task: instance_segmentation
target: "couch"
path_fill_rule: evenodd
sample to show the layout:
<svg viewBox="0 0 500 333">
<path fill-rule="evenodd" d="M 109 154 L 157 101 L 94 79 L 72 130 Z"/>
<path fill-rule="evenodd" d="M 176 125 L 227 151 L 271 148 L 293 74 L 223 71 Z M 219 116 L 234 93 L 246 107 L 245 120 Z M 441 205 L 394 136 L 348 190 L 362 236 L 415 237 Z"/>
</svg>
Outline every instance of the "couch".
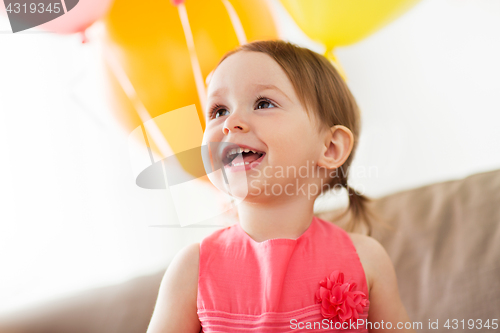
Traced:
<svg viewBox="0 0 500 333">
<path fill-rule="evenodd" d="M 393 262 L 397 275 L 400 295 L 412 322 L 422 322 L 424 331 L 428 331 L 429 322 L 438 323 L 438 329 L 433 331 L 449 331 L 445 326 L 447 319 L 452 327 L 457 319 L 458 327 L 453 332 L 470 332 L 467 320 L 474 319 L 475 331 L 497 331 L 493 329 L 479 329 L 479 319 L 492 325 L 492 319 L 500 320 L 500 169 L 471 175 L 463 179 L 442 182 L 402 191 L 374 199 L 370 204 L 371 208 L 387 224 L 374 226 L 372 236 L 383 245 Z M 165 268 L 155 274 L 140 277 L 121 284 L 92 290 L 64 299 L 48 303 L 42 307 L 26 310 L 3 320 L 0 324 L 0 333 L 145 333 L 154 308 L 160 282 Z M 340 219 L 338 210 L 317 213 L 319 217 L 343 225 L 350 215 Z M 462 318 L 465 325 L 462 329 Z"/>
</svg>

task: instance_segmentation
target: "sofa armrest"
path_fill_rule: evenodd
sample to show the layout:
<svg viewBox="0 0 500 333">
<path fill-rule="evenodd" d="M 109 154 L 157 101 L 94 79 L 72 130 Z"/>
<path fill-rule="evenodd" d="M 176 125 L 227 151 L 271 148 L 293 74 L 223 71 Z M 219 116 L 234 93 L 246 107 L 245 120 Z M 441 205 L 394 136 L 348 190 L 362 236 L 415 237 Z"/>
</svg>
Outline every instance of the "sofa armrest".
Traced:
<svg viewBox="0 0 500 333">
<path fill-rule="evenodd" d="M 159 272 L 151 275 L 135 278 L 120 284 L 97 288 L 62 299 L 46 303 L 42 306 L 38 306 L 18 312 L 8 318 L 4 318 L 0 324 L 0 333 L 116 333 L 143 333 L 147 330 L 154 308 L 161 280 L 164 274 L 165 268 Z"/>
</svg>

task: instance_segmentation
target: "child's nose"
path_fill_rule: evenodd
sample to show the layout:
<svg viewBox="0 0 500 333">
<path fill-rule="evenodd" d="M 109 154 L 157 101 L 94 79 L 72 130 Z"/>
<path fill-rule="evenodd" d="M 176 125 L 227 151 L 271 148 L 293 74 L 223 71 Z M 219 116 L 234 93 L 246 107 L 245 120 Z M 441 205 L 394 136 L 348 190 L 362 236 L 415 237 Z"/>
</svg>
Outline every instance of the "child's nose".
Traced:
<svg viewBox="0 0 500 333">
<path fill-rule="evenodd" d="M 226 136 L 227 135 L 231 132 L 247 132 L 249 128 L 248 124 L 246 122 L 241 116 L 240 114 L 236 112 L 237 113 L 233 113 L 229 115 L 224 123 L 223 128 L 223 132 Z"/>
<path fill-rule="evenodd" d="M 244 126 L 236 125 L 231 130 L 228 126 L 224 126 L 223 129 L 223 133 L 226 135 L 228 135 L 230 131 L 233 132 L 241 131 L 245 132 Z"/>
</svg>

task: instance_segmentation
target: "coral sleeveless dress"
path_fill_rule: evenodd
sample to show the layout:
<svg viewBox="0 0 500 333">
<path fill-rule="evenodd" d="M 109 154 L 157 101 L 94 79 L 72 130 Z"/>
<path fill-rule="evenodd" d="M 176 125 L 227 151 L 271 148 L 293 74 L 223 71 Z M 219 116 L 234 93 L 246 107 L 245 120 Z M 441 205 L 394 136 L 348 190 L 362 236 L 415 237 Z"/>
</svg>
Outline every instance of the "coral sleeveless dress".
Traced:
<svg viewBox="0 0 500 333">
<path fill-rule="evenodd" d="M 252 239 L 242 228 L 239 223 L 216 231 L 203 239 L 200 244 L 200 257 L 197 302 L 197 311 L 203 332 L 295 332 L 299 331 L 316 332 L 368 332 L 366 326 L 369 304 L 367 284 L 364 271 L 355 248 L 348 234 L 340 227 L 314 216 L 310 225 L 302 235 L 296 239 L 277 238 L 258 243 Z"/>
</svg>

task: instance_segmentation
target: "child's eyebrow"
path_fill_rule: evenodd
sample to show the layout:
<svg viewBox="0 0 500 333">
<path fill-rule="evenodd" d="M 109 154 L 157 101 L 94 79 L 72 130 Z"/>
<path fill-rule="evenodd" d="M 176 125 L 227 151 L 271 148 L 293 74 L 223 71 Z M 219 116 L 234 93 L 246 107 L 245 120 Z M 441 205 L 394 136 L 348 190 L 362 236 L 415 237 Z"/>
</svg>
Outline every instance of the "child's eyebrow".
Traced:
<svg viewBox="0 0 500 333">
<path fill-rule="evenodd" d="M 286 97 L 290 102 L 292 100 L 280 89 L 276 86 L 272 84 L 254 84 L 254 86 L 256 89 L 257 90 L 274 90 L 280 93 Z M 224 87 L 216 90 L 210 94 L 209 95 L 208 97 L 218 96 L 224 92 L 228 89 Z"/>
<path fill-rule="evenodd" d="M 258 89 L 263 90 L 273 90 L 277 91 L 283 95 L 291 102 L 291 99 L 280 89 L 276 86 L 271 84 L 257 84 L 255 85 Z"/>
<path fill-rule="evenodd" d="M 208 95 L 208 97 L 218 96 L 222 94 L 223 92 L 227 91 L 227 88 L 222 88 L 215 90 L 215 91 Z"/>
</svg>

